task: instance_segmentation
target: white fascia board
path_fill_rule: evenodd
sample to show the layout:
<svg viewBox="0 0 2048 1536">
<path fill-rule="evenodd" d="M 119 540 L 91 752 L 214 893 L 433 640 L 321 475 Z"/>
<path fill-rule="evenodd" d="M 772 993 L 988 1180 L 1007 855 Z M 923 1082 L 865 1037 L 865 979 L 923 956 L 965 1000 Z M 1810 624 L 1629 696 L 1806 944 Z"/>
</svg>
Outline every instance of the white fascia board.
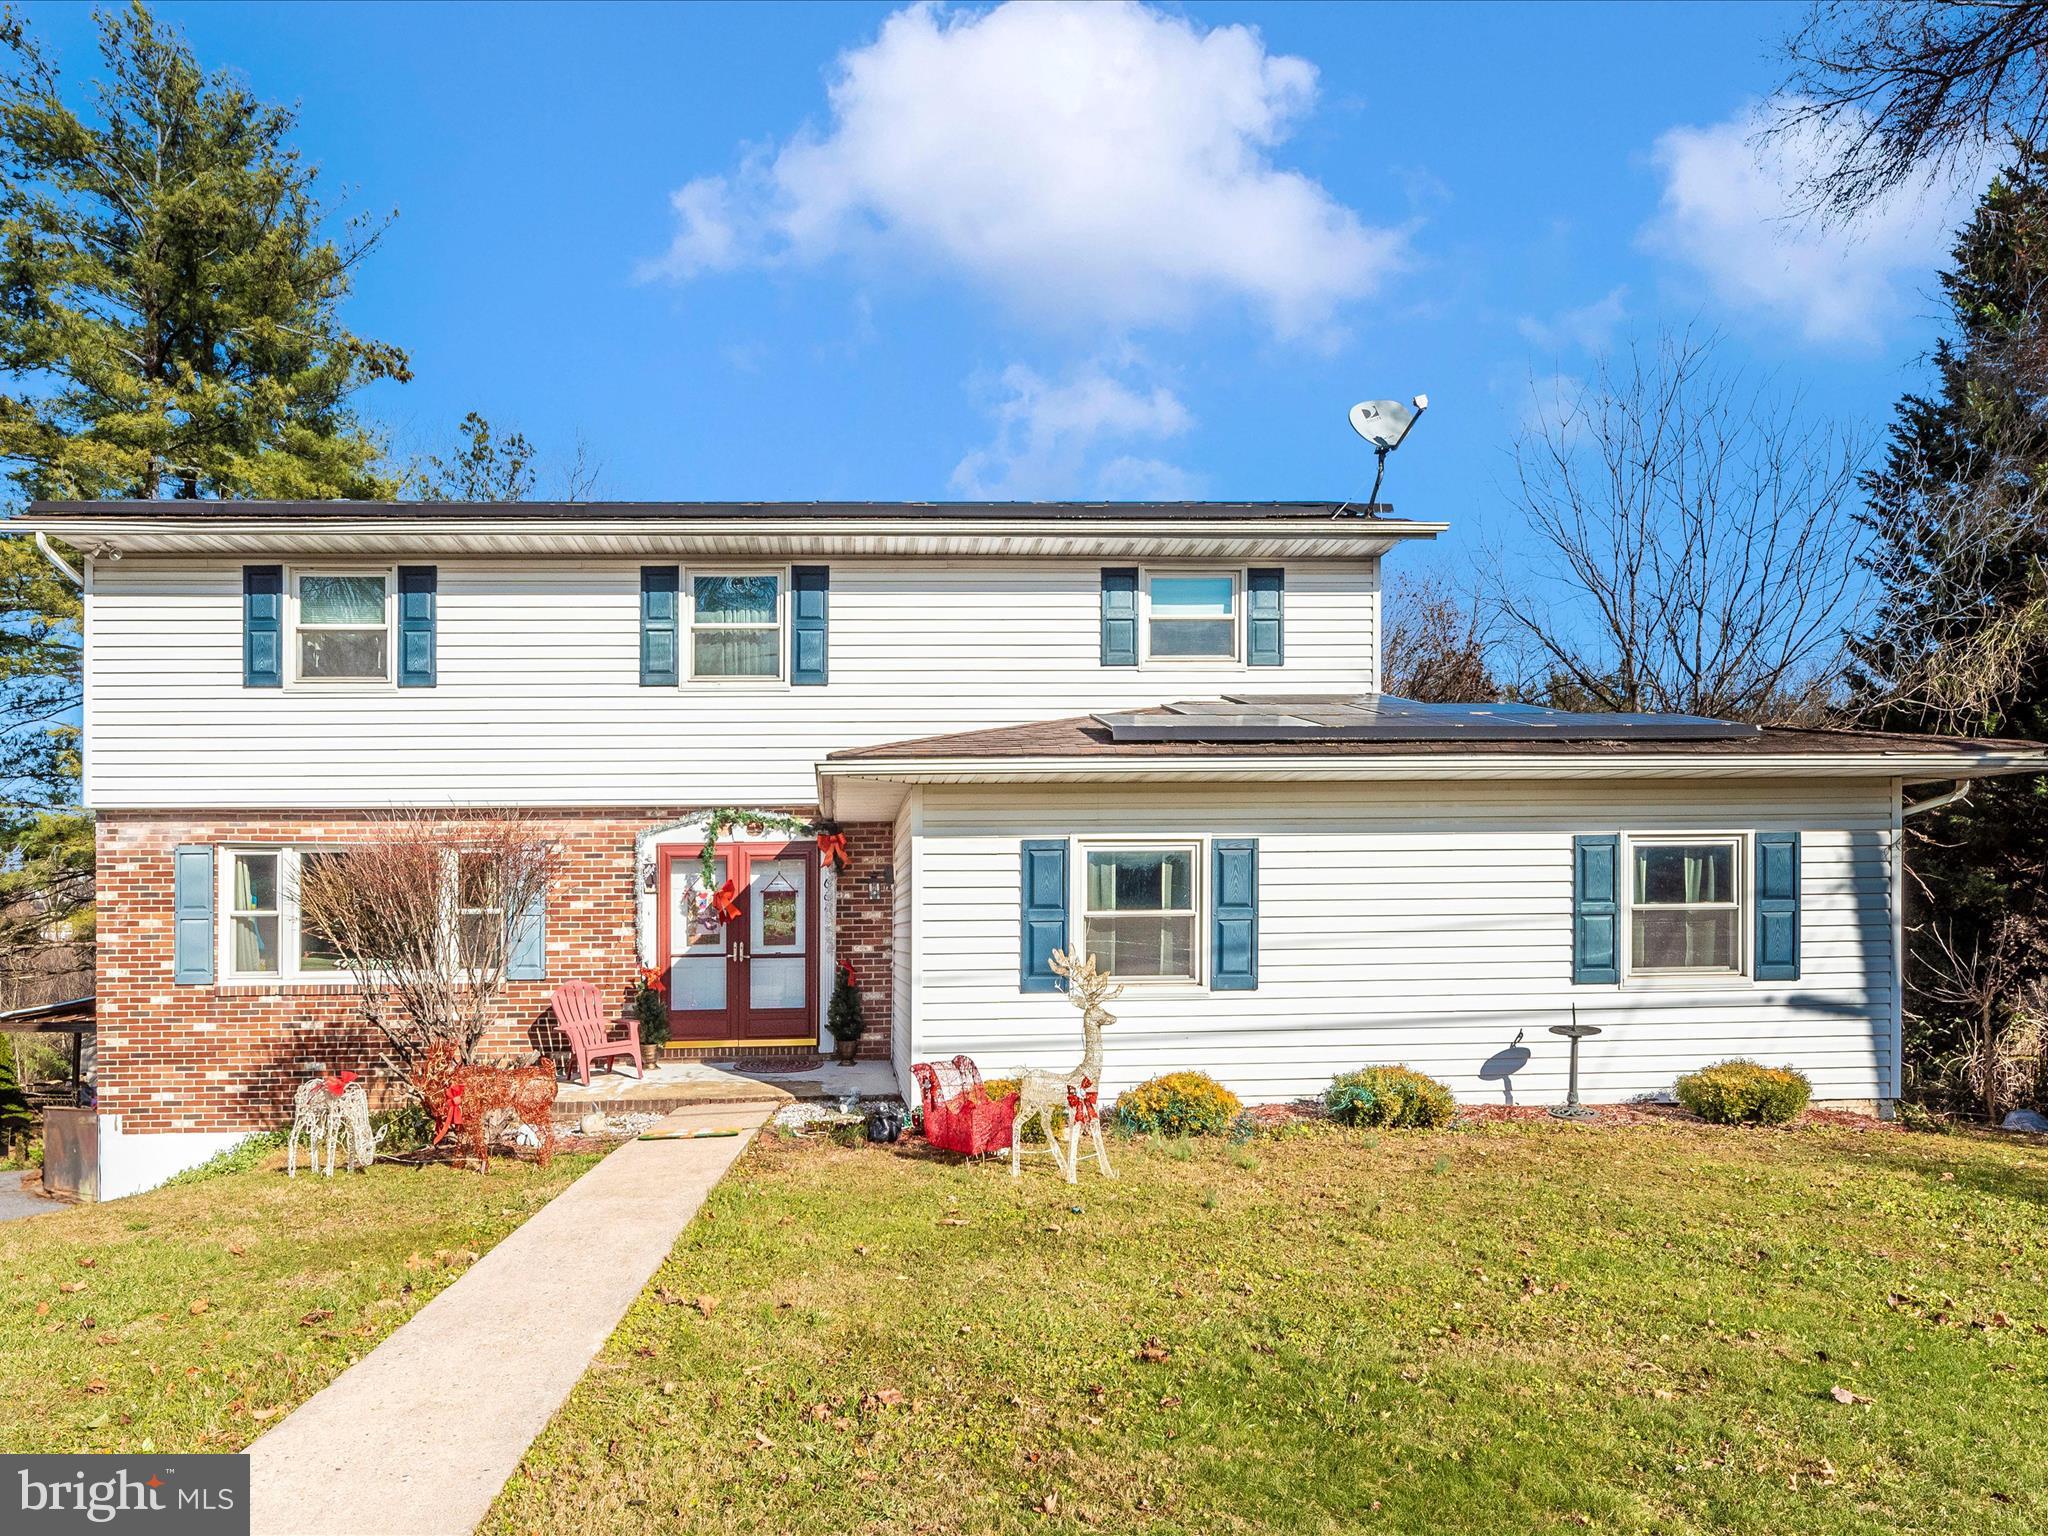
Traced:
<svg viewBox="0 0 2048 1536">
<path fill-rule="evenodd" d="M 1333 518 L 1281 522 L 1269 519 L 1186 520 L 970 519 L 510 519 L 503 520 L 334 518 L 227 522 L 218 518 L 103 518 L 33 514 L 0 523 L 1 534 L 52 533 L 87 551 L 181 555 L 430 553 L 522 556 L 767 555 L 1177 555 L 1202 558 L 1361 557 L 1383 553 L 1401 541 L 1436 538 L 1449 524 Z"/>
<path fill-rule="evenodd" d="M 1628 757 L 1416 755 L 1361 758 L 1195 757 L 1089 758 L 944 758 L 825 762 L 817 770 L 821 786 L 864 780 L 904 783 L 1197 782 L 1208 781 L 1357 782 L 1430 779 L 1526 779 L 1530 780 L 1782 778 L 1800 776 L 1885 778 L 1910 783 L 2048 772 L 2048 753 L 1985 753 L 1971 757 L 1870 753 L 1755 756 L 1652 756 Z"/>
</svg>

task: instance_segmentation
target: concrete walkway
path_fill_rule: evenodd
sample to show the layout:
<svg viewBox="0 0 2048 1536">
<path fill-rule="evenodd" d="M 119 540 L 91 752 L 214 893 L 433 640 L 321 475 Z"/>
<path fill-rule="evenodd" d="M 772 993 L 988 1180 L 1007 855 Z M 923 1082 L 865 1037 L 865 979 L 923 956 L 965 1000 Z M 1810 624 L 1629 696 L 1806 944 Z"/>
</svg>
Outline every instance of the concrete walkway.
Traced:
<svg viewBox="0 0 2048 1536">
<path fill-rule="evenodd" d="M 650 1065 L 643 1079 L 632 1076 L 630 1066 L 618 1072 L 594 1071 L 588 1088 L 571 1080 L 560 1085 L 555 1103 L 556 1120 L 572 1123 L 593 1110 L 611 1114 L 645 1111 L 660 1113 L 679 1108 L 769 1100 L 778 1103 L 855 1099 L 863 1101 L 899 1099 L 901 1091 L 889 1064 L 871 1061 L 842 1066 L 827 1058 L 785 1070 L 773 1067 L 750 1067 L 743 1071 L 711 1061 L 658 1061 Z"/>
<path fill-rule="evenodd" d="M 716 1184 L 776 1106 L 759 1102 L 677 1112 L 656 1129 L 742 1128 L 730 1138 L 630 1143 L 612 1153 L 503 1241 L 379 1346 L 251 1446 L 252 1536 L 460 1536 L 471 1531 Z"/>
<path fill-rule="evenodd" d="M 66 1208 L 65 1203 L 31 1191 L 29 1185 L 11 1172 L 0 1173 L 0 1221 L 32 1216 Z M 39 1179 L 35 1187 L 40 1190 Z"/>
</svg>

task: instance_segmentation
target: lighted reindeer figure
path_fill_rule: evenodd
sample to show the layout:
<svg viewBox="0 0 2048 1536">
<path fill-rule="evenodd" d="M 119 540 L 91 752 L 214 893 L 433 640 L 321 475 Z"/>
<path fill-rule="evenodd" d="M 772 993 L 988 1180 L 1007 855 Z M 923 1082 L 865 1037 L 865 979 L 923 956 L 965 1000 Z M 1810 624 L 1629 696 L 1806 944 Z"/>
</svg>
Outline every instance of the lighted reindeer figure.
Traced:
<svg viewBox="0 0 2048 1536">
<path fill-rule="evenodd" d="M 1101 1028 L 1116 1021 L 1103 1005 L 1121 995 L 1123 985 L 1100 973 L 1092 956 L 1077 960 L 1063 950 L 1055 950 L 1050 959 L 1051 970 L 1067 979 L 1069 1000 L 1081 1009 L 1085 1044 L 1082 1062 L 1067 1075 L 1038 1070 L 1021 1072 L 1018 1107 L 1012 1128 L 1012 1177 L 1021 1177 L 1021 1142 L 1026 1121 L 1036 1113 L 1050 1150 L 1067 1183 L 1077 1183 L 1079 1140 L 1084 1124 L 1091 1135 L 1095 1159 L 1105 1177 L 1116 1178 L 1107 1158 L 1101 1131 L 1098 1099 L 1102 1062 Z M 1064 1153 L 1053 1131 L 1053 1114 L 1063 1108 L 1069 1117 Z"/>
</svg>

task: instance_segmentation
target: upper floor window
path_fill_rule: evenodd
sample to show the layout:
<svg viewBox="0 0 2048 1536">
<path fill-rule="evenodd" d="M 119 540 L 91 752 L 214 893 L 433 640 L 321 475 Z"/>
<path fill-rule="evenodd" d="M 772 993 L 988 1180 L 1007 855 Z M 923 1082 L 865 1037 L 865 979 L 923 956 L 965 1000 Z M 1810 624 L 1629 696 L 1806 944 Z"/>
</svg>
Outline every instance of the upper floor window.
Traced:
<svg viewBox="0 0 2048 1536">
<path fill-rule="evenodd" d="M 776 680 L 782 676 L 782 577 L 771 572 L 693 574 L 690 578 L 690 674 L 693 680 Z"/>
<path fill-rule="evenodd" d="M 1236 572 L 1159 572 L 1146 573 L 1146 655 L 1148 660 L 1236 660 L 1239 654 L 1240 575 Z"/>
<path fill-rule="evenodd" d="M 293 653 L 297 680 L 308 683 L 389 681 L 392 650 L 391 581 L 389 571 L 307 572 L 295 573 L 293 585 Z"/>
<path fill-rule="evenodd" d="M 1102 969 L 1122 979 L 1194 981 L 1199 977 L 1198 898 L 1195 882 L 1199 848 L 1193 845 L 1087 847 L 1083 850 L 1082 951 L 1094 957 Z"/>
<path fill-rule="evenodd" d="M 1630 844 L 1630 970 L 1633 975 L 1704 974 L 1739 975 L 1743 970 L 1741 907 L 1741 840 L 1730 838 L 1670 840 L 1633 839 Z"/>
</svg>

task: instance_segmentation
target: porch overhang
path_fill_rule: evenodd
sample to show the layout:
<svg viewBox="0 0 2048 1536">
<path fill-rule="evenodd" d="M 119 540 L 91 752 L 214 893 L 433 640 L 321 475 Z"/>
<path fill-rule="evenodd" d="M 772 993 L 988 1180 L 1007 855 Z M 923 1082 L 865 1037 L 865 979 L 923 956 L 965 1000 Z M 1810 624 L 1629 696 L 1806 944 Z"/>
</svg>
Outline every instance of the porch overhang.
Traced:
<svg viewBox="0 0 2048 1536">
<path fill-rule="evenodd" d="M 1877 779 L 1908 785 L 2048 772 L 2048 750 L 1916 753 L 1896 751 L 1806 753 L 1590 755 L 1559 753 L 1465 755 L 1447 752 L 1361 756 L 1225 756 L 1073 757 L 1069 756 L 840 758 L 825 761 L 816 769 L 823 814 L 847 820 L 892 819 L 909 788 L 922 785 L 1180 785 L 1194 783 L 1356 783 L 1495 780 L 1550 782 L 1599 780 L 1631 782 L 1778 779 L 1819 777 Z"/>
</svg>

